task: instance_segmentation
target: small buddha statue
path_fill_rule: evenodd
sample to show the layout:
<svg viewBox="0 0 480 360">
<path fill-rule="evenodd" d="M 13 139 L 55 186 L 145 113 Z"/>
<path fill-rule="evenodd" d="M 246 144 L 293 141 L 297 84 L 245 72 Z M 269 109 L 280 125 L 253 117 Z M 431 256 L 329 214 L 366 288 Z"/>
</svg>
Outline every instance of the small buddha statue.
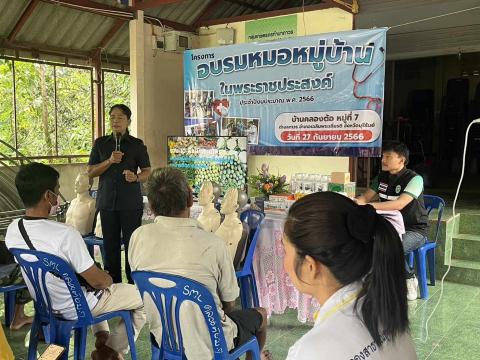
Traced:
<svg viewBox="0 0 480 360">
<path fill-rule="evenodd" d="M 213 202 L 214 198 L 213 190 L 213 186 L 211 182 L 203 182 L 199 195 L 199 204 L 202 208 L 202 211 L 197 219 L 197 220 L 201 225 L 204 230 L 210 232 L 215 232 L 220 225 L 221 217 L 219 212 L 215 207 Z"/>
<path fill-rule="evenodd" d="M 75 181 L 75 188 L 76 198 L 73 199 L 66 213 L 66 223 L 72 226 L 79 231 L 83 236 L 91 233 L 93 229 L 93 225 L 95 214 L 95 199 L 90 196 L 89 191 L 91 187 L 91 183 L 87 173 L 79 173 Z"/>
<path fill-rule="evenodd" d="M 237 210 L 238 208 L 238 189 L 232 188 L 225 194 L 221 209 L 221 213 L 225 215 L 224 220 L 218 229 L 215 234 L 224 240 L 229 250 L 232 260 L 234 260 L 239 242 L 242 238 L 243 226 L 238 216 Z"/>
</svg>

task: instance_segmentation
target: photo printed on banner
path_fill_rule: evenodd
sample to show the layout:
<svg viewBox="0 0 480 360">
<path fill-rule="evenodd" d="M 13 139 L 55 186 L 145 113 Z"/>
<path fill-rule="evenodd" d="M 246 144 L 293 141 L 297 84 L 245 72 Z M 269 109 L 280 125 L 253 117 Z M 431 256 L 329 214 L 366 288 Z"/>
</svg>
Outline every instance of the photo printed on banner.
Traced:
<svg viewBox="0 0 480 360">
<path fill-rule="evenodd" d="M 190 90 L 184 92 L 184 117 L 187 118 L 203 119 L 206 118 L 213 118 L 213 110 L 214 90 Z"/>
<path fill-rule="evenodd" d="M 249 145 L 257 145 L 259 136 L 260 128 L 260 120 L 257 118 L 246 118 L 226 117 L 222 119 L 222 125 L 221 136 L 246 136 Z"/>
</svg>

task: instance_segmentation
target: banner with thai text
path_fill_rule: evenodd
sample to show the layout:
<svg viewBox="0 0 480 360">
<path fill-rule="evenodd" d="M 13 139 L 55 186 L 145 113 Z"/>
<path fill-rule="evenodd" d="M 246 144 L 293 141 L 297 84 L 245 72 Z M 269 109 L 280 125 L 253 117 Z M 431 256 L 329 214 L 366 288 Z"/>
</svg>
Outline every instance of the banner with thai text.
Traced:
<svg viewBox="0 0 480 360">
<path fill-rule="evenodd" d="M 265 43 L 253 43 L 186 51 L 184 55 L 184 105 L 185 135 L 190 136 L 247 136 L 250 154 L 347 156 L 369 157 L 381 155 L 386 45 L 386 28 L 367 30 L 359 30 L 315 35 Z"/>
</svg>

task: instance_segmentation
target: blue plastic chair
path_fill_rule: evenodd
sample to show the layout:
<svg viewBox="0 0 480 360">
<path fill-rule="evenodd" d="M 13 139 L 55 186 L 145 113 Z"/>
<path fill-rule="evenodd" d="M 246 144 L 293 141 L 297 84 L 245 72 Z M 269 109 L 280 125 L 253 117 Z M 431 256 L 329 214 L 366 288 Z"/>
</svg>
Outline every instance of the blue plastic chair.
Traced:
<svg viewBox="0 0 480 360">
<path fill-rule="evenodd" d="M 184 350 L 179 316 L 181 304 L 185 301 L 190 301 L 198 305 L 203 315 L 209 331 L 214 356 L 213 360 L 233 360 L 248 352 L 252 354 L 255 360 L 260 360 L 260 352 L 257 340 L 254 336 L 244 344 L 229 352 L 226 343 L 220 319 L 213 296 L 208 289 L 198 282 L 179 276 L 155 272 L 139 271 L 132 271 L 132 277 L 142 296 L 148 293 L 157 306 L 162 323 L 162 343 L 160 349 L 156 344 L 152 335 L 152 360 L 182 360 L 186 359 Z M 152 280 L 160 280 L 168 280 L 169 286 L 164 288 L 152 283 Z"/>
<path fill-rule="evenodd" d="M 88 250 L 93 259 L 94 257 L 94 247 L 95 245 L 99 246 L 103 264 L 105 264 L 105 256 L 104 243 L 103 239 L 99 238 L 94 235 L 84 235 L 83 238 L 86 244 Z"/>
<path fill-rule="evenodd" d="M 445 202 L 441 197 L 430 195 L 424 195 L 424 201 L 428 216 L 434 209 L 438 210 L 437 221 L 434 240 L 432 241 L 427 240 L 425 244 L 407 255 L 409 267 L 414 268 L 414 258 L 417 265 L 418 278 L 420 291 L 420 298 L 424 299 L 428 298 L 427 273 L 427 263 L 429 272 L 430 284 L 434 286 L 435 284 L 435 250 L 437 243 L 444 207 L 445 209 Z"/>
<path fill-rule="evenodd" d="M 246 210 L 240 214 L 240 219 L 242 222 L 246 222 L 250 229 L 249 238 L 249 243 L 247 248 L 247 252 L 243 266 L 241 270 L 236 272 L 236 276 L 240 286 L 240 296 L 243 309 L 254 307 L 259 307 L 259 300 L 254 271 L 253 266 L 253 258 L 260 230 L 260 226 L 265 216 L 262 212 L 254 210 Z"/>
<path fill-rule="evenodd" d="M 35 317 L 32 325 L 28 356 L 29 360 L 36 359 L 38 340 L 38 331 L 48 325 L 49 333 L 44 337 L 49 338 L 50 342 L 66 347 L 61 359 L 67 360 L 70 340 L 72 329 L 75 333 L 74 338 L 75 342 L 74 353 L 74 359 L 85 359 L 87 332 L 87 328 L 102 321 L 117 317 L 121 317 L 125 323 L 132 359 L 137 359 L 130 311 L 114 311 L 93 317 L 83 292 L 72 268 L 61 258 L 41 251 L 11 248 L 12 253 L 30 282 L 35 293 Z M 64 281 L 72 297 L 73 302 L 76 307 L 78 320 L 66 320 L 54 314 L 45 280 L 47 273 L 51 273 Z"/>
<path fill-rule="evenodd" d="M 5 315 L 5 326 L 8 328 L 13 320 L 15 308 L 16 298 L 16 291 L 26 288 L 26 285 L 22 284 L 18 285 L 11 285 L 0 287 L 0 293 L 4 293 Z"/>
</svg>

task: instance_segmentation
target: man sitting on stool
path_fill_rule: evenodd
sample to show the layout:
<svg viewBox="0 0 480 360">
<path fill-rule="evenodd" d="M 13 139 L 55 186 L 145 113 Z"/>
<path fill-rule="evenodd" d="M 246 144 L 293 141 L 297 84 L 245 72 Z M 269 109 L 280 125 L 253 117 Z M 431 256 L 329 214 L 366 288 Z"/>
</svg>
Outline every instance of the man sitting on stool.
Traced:
<svg viewBox="0 0 480 360">
<path fill-rule="evenodd" d="M 23 222 L 27 235 L 36 250 L 51 254 L 60 257 L 68 263 L 76 273 L 83 277 L 95 291 L 88 291 L 83 287 L 84 294 L 93 316 L 98 316 L 107 312 L 126 310 L 131 310 L 135 337 L 137 337 L 146 320 L 141 296 L 134 285 L 126 284 L 113 284 L 111 276 L 106 272 L 97 267 L 88 252 L 84 241 L 80 233 L 71 226 L 48 219 L 50 211 L 56 205 L 59 191 L 59 173 L 52 167 L 38 163 L 32 163 L 20 167 L 15 179 L 15 184 L 19 194 L 26 208 L 26 215 Z M 92 326 L 96 339 L 96 350 L 92 354 L 92 359 L 122 359 L 121 354 L 128 352 L 128 339 L 123 321 L 119 322 L 109 337 L 109 324 L 105 321 Z M 46 284 L 52 303 L 52 308 L 68 320 L 76 319 L 76 310 L 70 294 L 63 280 L 54 277 Z M 15 248 L 28 249 L 27 244 L 19 229 L 18 220 L 14 220 L 8 227 L 5 239 L 8 248 Z M 34 294 L 32 288 L 29 293 Z"/>
<path fill-rule="evenodd" d="M 253 336 L 256 336 L 261 349 L 266 342 L 266 311 L 262 308 L 239 310 L 234 311 L 234 301 L 239 295 L 239 290 L 232 261 L 224 241 L 212 233 L 204 231 L 197 221 L 189 218 L 190 208 L 193 204 L 192 192 L 183 173 L 173 168 L 161 168 L 153 170 L 146 183 L 147 195 L 151 209 L 156 217 L 154 223 L 141 226 L 132 235 L 130 243 L 129 262 L 132 270 L 160 272 L 181 276 L 200 282 L 209 289 L 215 301 L 221 319 L 227 345 L 229 349 L 243 344 Z M 188 359 L 209 360 L 214 357 L 209 333 L 202 314 L 199 309 L 189 307 L 181 310 L 182 318 L 189 318 L 188 326 L 182 326 L 182 333 L 185 352 Z M 148 297 L 145 300 L 145 307 L 148 317 L 151 331 L 154 335 L 158 344 L 161 344 L 162 324 L 156 307 Z M 268 357 L 267 352 L 263 352 L 262 358 Z"/>
<path fill-rule="evenodd" d="M 409 160 L 409 150 L 403 143 L 396 141 L 392 141 L 384 144 L 382 151 L 382 170 L 379 174 L 373 181 L 369 189 L 362 195 L 357 198 L 357 203 L 361 205 L 373 201 L 378 195 L 380 202 L 371 202 L 376 210 L 397 210 L 401 212 L 405 227 L 406 233 L 401 237 L 405 255 L 415 250 L 425 244 L 428 232 L 428 217 L 424 202 L 423 193 L 424 189 L 423 178 L 413 171 L 406 168 Z M 407 296 L 408 300 L 413 300 L 417 299 L 417 289 L 418 283 L 413 270 L 407 265 Z"/>
</svg>

